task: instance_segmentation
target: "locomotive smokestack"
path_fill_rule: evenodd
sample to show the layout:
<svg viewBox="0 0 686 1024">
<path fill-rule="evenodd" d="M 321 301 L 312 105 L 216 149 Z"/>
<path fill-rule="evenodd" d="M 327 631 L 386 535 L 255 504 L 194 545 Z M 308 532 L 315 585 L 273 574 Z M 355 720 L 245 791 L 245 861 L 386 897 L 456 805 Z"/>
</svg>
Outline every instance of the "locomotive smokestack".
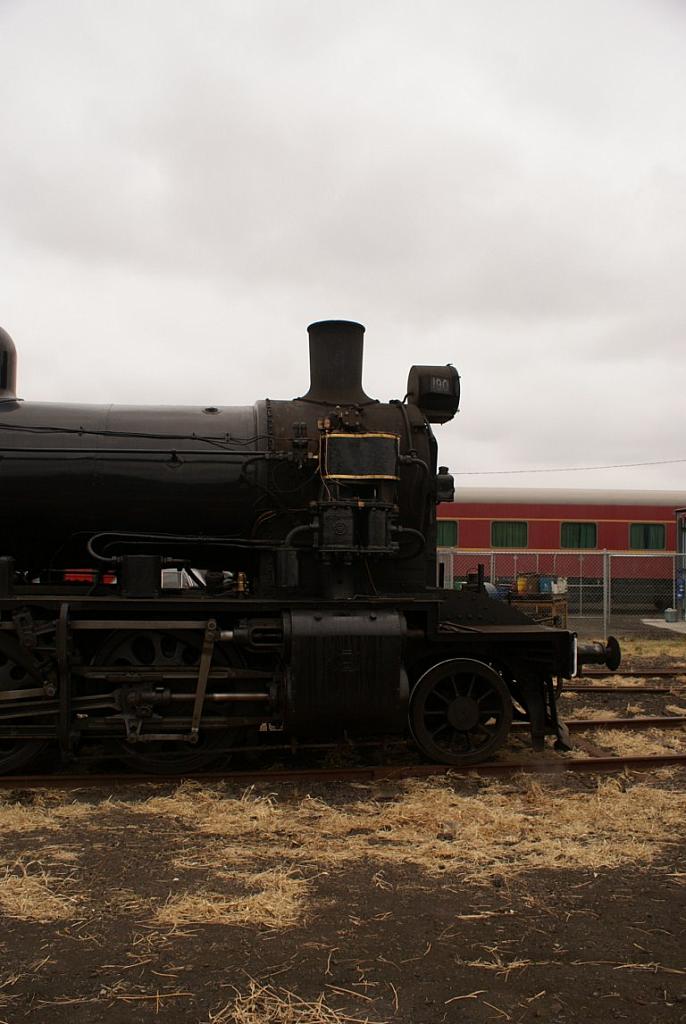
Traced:
<svg viewBox="0 0 686 1024">
<path fill-rule="evenodd" d="M 362 388 L 362 371 L 364 326 L 355 322 L 334 320 L 313 323 L 308 328 L 310 356 L 310 388 L 304 399 L 327 404 L 356 404 L 371 401 Z"/>
<path fill-rule="evenodd" d="M 16 399 L 16 350 L 10 335 L 0 327 L 0 402 L 7 401 L 12 401 Z"/>
</svg>

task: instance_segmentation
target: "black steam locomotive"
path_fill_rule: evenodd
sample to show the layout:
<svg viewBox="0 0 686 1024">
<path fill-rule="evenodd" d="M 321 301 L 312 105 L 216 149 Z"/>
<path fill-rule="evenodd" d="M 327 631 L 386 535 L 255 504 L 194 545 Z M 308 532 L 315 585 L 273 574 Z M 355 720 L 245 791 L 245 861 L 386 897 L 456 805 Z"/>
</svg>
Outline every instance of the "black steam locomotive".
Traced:
<svg viewBox="0 0 686 1024">
<path fill-rule="evenodd" d="M 378 402 L 361 389 L 363 326 L 347 321 L 324 321 L 309 327 L 311 382 L 308 393 L 292 401 L 265 400 L 246 407 L 117 407 L 22 402 L 16 396 L 16 353 L 10 337 L 0 330 L 0 773 L 22 768 L 55 743 L 66 760 L 85 748 L 106 748 L 149 770 L 192 770 L 236 749 L 267 743 L 316 743 L 337 737 L 380 738 L 410 733 L 427 758 L 454 765 L 484 760 L 504 742 L 514 714 L 529 720 L 534 748 L 542 748 L 545 734 L 565 735 L 556 713 L 554 681 L 574 674 L 579 660 L 617 662 L 616 644 L 579 646 L 573 633 L 534 625 L 518 611 L 490 598 L 480 578 L 459 593 L 436 589 L 436 502 L 452 498 L 453 482 L 447 468 L 437 469 L 437 445 L 430 425 L 451 420 L 459 405 L 459 377 L 453 366 L 413 366 L 403 401 Z"/>
</svg>

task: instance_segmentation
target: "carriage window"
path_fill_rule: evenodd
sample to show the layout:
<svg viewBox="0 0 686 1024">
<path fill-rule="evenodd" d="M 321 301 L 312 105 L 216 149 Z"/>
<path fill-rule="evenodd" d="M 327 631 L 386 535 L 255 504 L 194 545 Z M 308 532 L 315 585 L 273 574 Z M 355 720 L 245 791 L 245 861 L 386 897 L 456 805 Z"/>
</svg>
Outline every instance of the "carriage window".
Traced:
<svg viewBox="0 0 686 1024">
<path fill-rule="evenodd" d="M 458 542 L 458 527 L 457 522 L 448 520 L 439 520 L 437 523 L 437 545 L 440 547 L 456 547 Z"/>
<path fill-rule="evenodd" d="M 528 524 L 524 521 L 497 521 L 491 523 L 491 544 L 493 547 L 516 548 L 528 547 Z"/>
<path fill-rule="evenodd" d="M 561 525 L 561 548 L 575 548 L 579 549 L 588 548 L 595 548 L 597 544 L 597 528 L 595 523 L 575 522 L 563 522 Z"/>
<path fill-rule="evenodd" d="M 666 545 L 665 540 L 665 528 L 664 524 L 647 523 L 632 523 L 630 526 L 630 548 L 642 550 L 664 550 Z"/>
</svg>

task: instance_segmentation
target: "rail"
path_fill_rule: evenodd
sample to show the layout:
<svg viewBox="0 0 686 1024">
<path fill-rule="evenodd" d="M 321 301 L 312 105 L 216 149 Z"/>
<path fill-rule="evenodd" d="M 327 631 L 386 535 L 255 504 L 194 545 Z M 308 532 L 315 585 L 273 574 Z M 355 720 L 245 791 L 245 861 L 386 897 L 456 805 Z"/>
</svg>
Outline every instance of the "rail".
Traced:
<svg viewBox="0 0 686 1024">
<path fill-rule="evenodd" d="M 577 772 L 611 772 L 629 770 L 643 771 L 666 766 L 686 767 L 686 752 L 673 754 L 585 757 L 508 760 L 488 762 L 478 765 L 459 767 L 441 765 L 365 766 L 352 768 L 269 770 L 258 772 L 251 770 L 226 772 L 220 771 L 189 773 L 182 776 L 132 773 L 76 775 L 63 774 L 8 776 L 0 777 L 0 789 L 9 790 L 42 789 L 105 789 L 141 785 L 179 784 L 185 780 L 207 783 L 230 783 L 246 785 L 282 783 L 382 781 L 439 776 L 491 776 L 506 777 L 519 772 L 546 774 Z"/>
</svg>

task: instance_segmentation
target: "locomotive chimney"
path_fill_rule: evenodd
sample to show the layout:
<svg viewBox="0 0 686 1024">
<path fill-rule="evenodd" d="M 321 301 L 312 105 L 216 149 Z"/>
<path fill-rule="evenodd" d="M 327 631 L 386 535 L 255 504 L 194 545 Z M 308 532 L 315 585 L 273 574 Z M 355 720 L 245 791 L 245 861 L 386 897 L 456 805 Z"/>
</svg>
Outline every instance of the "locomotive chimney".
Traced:
<svg viewBox="0 0 686 1024">
<path fill-rule="evenodd" d="M 16 400 L 16 350 L 10 335 L 0 327 L 0 402 Z"/>
<path fill-rule="evenodd" d="M 336 320 L 315 322 L 308 327 L 310 356 L 310 389 L 303 399 L 330 405 L 357 404 L 371 401 L 362 388 L 362 371 L 364 326 L 356 322 Z"/>
</svg>

